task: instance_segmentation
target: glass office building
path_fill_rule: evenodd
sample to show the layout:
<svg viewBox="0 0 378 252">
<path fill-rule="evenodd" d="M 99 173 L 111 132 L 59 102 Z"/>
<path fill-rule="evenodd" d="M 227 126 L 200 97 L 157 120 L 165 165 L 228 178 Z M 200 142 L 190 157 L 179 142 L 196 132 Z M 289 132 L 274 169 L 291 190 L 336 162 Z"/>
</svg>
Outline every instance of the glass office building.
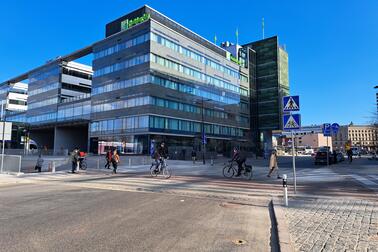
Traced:
<svg viewBox="0 0 378 252">
<path fill-rule="evenodd" d="M 116 146 L 121 152 L 128 153 L 148 154 L 151 143 L 165 141 L 168 145 L 171 153 L 179 158 L 188 157 L 193 148 L 202 152 L 202 142 L 206 141 L 206 151 L 214 154 L 230 152 L 231 148 L 237 145 L 247 148 L 249 144 L 250 117 L 248 68 L 232 61 L 228 52 L 201 37 L 149 7 L 146 6 L 108 24 L 106 30 L 107 38 L 93 45 L 94 62 L 93 60 L 92 110 L 90 132 L 92 151 L 102 152 L 109 146 Z M 138 19 L 140 17 L 148 17 L 140 23 L 126 29 L 122 29 L 122 22 Z"/>
</svg>

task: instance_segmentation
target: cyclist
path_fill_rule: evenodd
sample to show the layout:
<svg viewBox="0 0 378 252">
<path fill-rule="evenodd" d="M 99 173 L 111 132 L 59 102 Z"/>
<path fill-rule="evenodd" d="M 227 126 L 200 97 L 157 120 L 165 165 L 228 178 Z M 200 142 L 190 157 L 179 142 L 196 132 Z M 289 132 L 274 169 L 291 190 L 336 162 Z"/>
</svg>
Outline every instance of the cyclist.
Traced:
<svg viewBox="0 0 378 252">
<path fill-rule="evenodd" d="M 158 172 L 159 170 L 159 166 L 162 161 L 162 159 L 166 159 L 168 155 L 168 152 L 164 142 L 163 141 L 154 153 L 154 156 L 153 156 L 155 160 L 155 172 Z"/>
<path fill-rule="evenodd" d="M 235 161 L 238 165 L 238 171 L 236 177 L 242 176 L 241 175 L 241 173 L 243 169 L 243 163 L 245 166 L 246 158 L 246 157 L 242 155 L 241 154 L 239 150 L 235 147 L 234 146 L 233 153 L 233 157 L 231 161 L 229 162 L 231 162 Z"/>
</svg>

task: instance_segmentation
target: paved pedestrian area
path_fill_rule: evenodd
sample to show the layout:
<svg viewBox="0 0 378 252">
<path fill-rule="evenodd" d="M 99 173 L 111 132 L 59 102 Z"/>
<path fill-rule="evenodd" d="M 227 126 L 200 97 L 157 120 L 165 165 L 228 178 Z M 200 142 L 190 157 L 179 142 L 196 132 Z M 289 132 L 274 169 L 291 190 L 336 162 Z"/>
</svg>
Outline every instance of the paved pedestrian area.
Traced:
<svg viewBox="0 0 378 252">
<path fill-rule="evenodd" d="M 285 213 L 289 228 L 291 240 L 294 243 L 296 251 L 378 251 L 378 202 L 364 200 L 350 199 L 334 200 L 336 199 L 314 199 L 301 199 L 291 200 L 288 208 L 285 208 Z"/>
</svg>

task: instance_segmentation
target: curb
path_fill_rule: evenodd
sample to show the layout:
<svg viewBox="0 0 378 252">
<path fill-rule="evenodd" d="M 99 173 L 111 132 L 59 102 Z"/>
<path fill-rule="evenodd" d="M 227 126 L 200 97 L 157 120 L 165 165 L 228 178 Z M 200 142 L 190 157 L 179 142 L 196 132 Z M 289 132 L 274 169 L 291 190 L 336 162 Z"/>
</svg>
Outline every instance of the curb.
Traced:
<svg viewBox="0 0 378 252">
<path fill-rule="evenodd" d="M 276 220 L 277 226 L 277 228 L 279 248 L 281 252 L 291 252 L 295 251 L 295 248 L 293 243 L 290 238 L 290 235 L 289 230 L 284 211 L 284 207 L 282 206 L 280 198 L 276 196 L 272 196 L 272 200 L 271 200 L 273 208 L 273 212 Z"/>
</svg>

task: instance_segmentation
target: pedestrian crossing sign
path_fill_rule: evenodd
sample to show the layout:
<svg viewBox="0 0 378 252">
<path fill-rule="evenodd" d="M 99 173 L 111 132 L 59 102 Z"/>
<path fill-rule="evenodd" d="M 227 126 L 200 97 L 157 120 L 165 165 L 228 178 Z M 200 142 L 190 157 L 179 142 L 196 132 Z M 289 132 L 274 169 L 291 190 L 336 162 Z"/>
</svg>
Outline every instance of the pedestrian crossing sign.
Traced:
<svg viewBox="0 0 378 252">
<path fill-rule="evenodd" d="M 296 130 L 300 129 L 301 125 L 300 118 L 300 114 L 292 114 L 290 115 L 284 115 L 283 118 L 283 130 Z"/>
<path fill-rule="evenodd" d="M 286 96 L 284 97 L 283 98 L 283 112 L 298 111 L 300 110 L 299 100 L 299 96 Z"/>
</svg>

